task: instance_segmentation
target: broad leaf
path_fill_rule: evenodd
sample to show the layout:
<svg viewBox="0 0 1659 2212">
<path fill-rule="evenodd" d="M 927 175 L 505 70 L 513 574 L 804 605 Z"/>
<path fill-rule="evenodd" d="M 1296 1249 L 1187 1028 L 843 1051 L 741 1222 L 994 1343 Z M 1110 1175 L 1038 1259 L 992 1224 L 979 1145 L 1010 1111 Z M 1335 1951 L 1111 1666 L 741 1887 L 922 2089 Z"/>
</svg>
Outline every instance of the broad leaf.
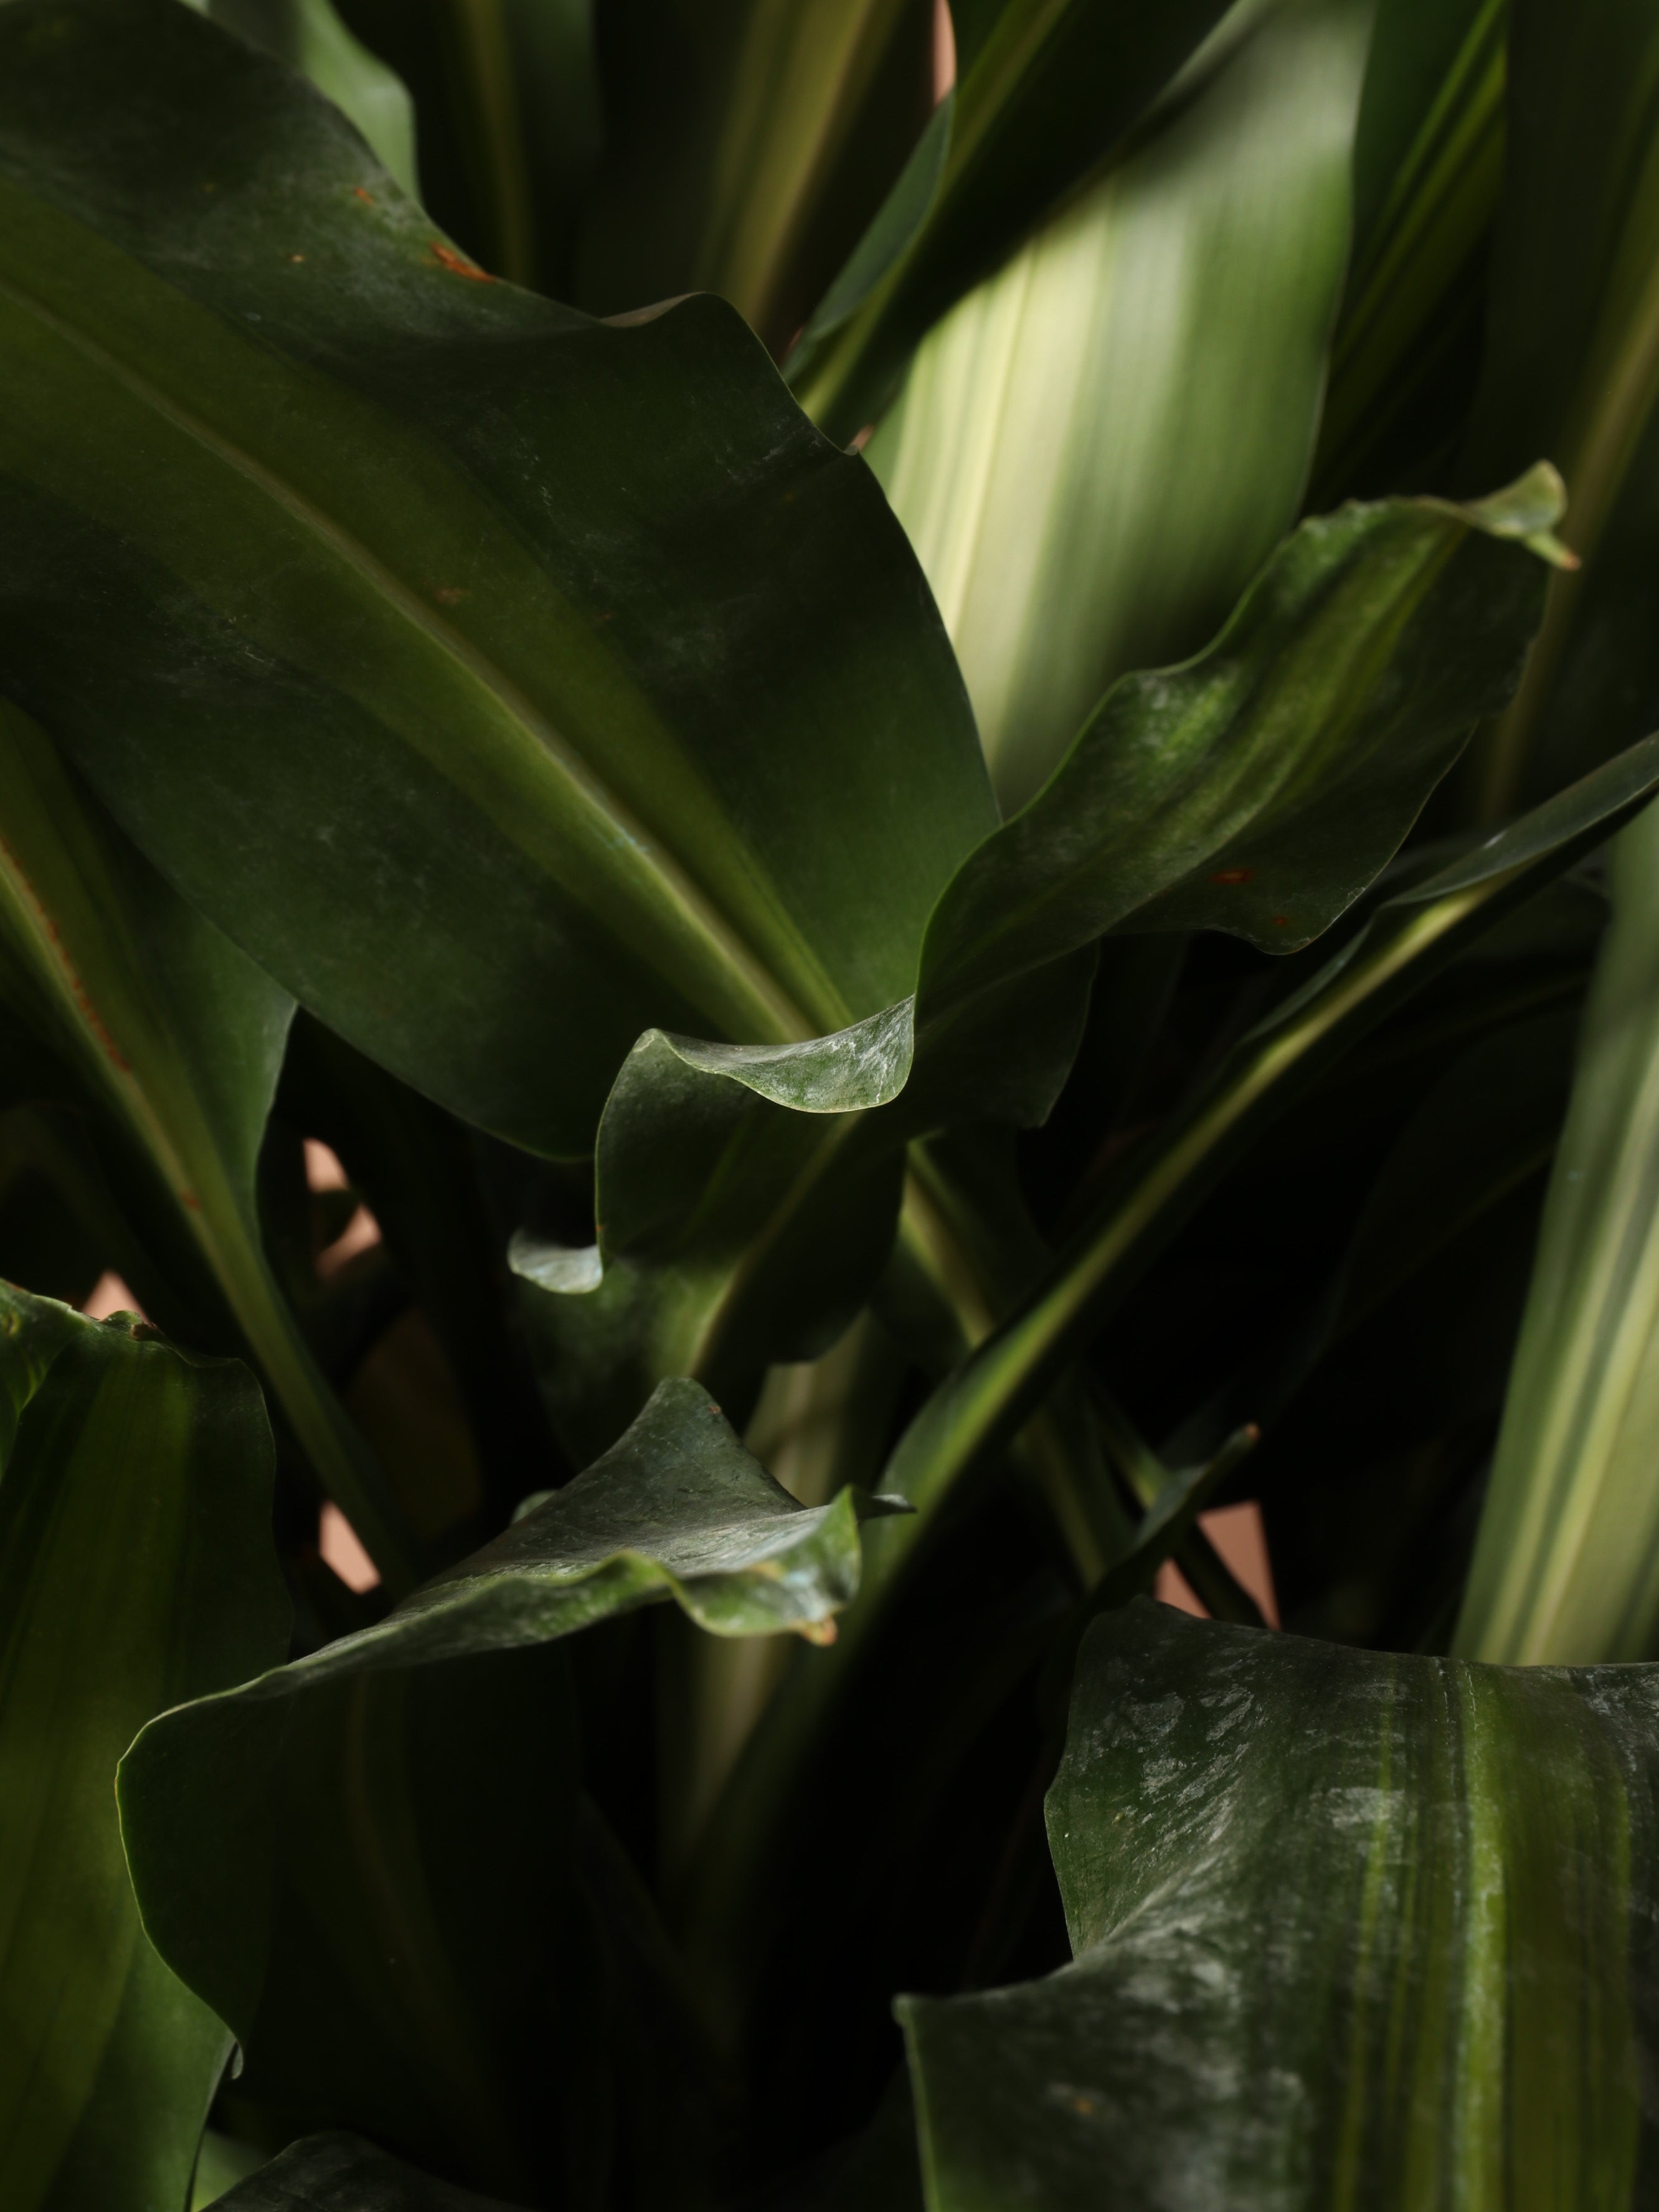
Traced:
<svg viewBox="0 0 1659 2212">
<path fill-rule="evenodd" d="M 1048 1832 L 1075 1960 L 1049 1979 L 956 2000 L 903 2000 L 930 2212 L 1029 2200 L 1060 2212 L 1109 2201 L 1127 2212 L 1322 2203 L 1404 2209 L 1443 2203 L 1634 2205 L 1656 2142 L 1641 2087 L 1659 2049 L 1652 1931 L 1659 1863 L 1659 1684 L 1650 1669 L 1511 1669 L 1358 1651 L 1208 1624 L 1140 1603 L 1097 1623 L 1080 1654 L 1065 1758 L 1048 1801 Z"/>
<path fill-rule="evenodd" d="M 1655 1071 L 1659 1035 L 1659 815 L 1650 810 L 1616 842 L 1613 872 L 1613 913 L 1583 1018 L 1572 1097 L 1561 1137 L 1456 1643 L 1468 1656 L 1528 1662 L 1646 1659 L 1659 1648 L 1659 1534 L 1651 1476 L 1659 1419 L 1659 1150 L 1656 1146 Z"/>
<path fill-rule="evenodd" d="M 1294 517 L 1307 475 L 1347 246 L 1353 133 L 1370 28 L 1371 0 L 1304 0 L 1262 14 L 1197 64 L 1163 127 L 1052 222 L 931 332 L 868 453 L 928 574 L 963 668 L 999 798 L 1011 813 L 1040 787 L 1104 692 L 1127 669 L 1162 665 L 1194 652 L 1210 637 Z"/>
<path fill-rule="evenodd" d="M 0 698 L 0 809 L 6 831 L 0 854 L 0 942 L 15 976 L 8 996 L 130 1137 L 176 1206 L 187 1236 L 206 1261 L 317 1471 L 393 1581 L 413 1581 L 416 1553 L 405 1522 L 371 1458 L 313 1362 L 263 1254 L 254 1187 L 259 1150 L 293 1012 L 293 1001 L 166 883 L 111 822 L 33 721 Z"/>
<path fill-rule="evenodd" d="M 875 1013 L 909 991 L 927 909 L 993 816 L 960 683 L 920 574 L 869 474 L 805 424 L 732 311 L 705 299 L 632 327 L 608 327 L 483 281 L 386 179 L 339 118 L 287 74 L 165 0 L 15 0 L 0 14 L 0 276 L 7 543 L 30 550 L 0 568 L 0 655 L 9 694 L 39 716 L 165 874 L 326 1023 L 429 1096 L 534 1149 L 584 1152 L 615 1067 L 652 1022 L 761 1042 L 808 1036 Z"/>
<path fill-rule="evenodd" d="M 616 2082 L 602 1987 L 618 1914 L 592 1898 L 594 1842 L 576 1802 L 577 1748 L 557 1638 L 651 1600 L 672 1597 L 700 1627 L 732 1637 L 789 1630 L 823 1642 L 858 1583 L 860 1513 L 893 1509 L 848 1491 L 814 1510 L 799 1506 L 749 1457 L 704 1391 L 686 1381 L 665 1383 L 625 1438 L 587 1473 L 532 1507 L 502 1537 L 408 1599 L 383 1622 L 220 1696 L 179 1706 L 143 1733 L 120 1766 L 123 1832 L 147 1931 L 175 1970 L 231 2027 L 247 2053 L 246 2093 L 327 2123 L 357 2126 L 478 2186 L 534 2197 L 563 2161 L 587 2166 L 652 2085 Z M 327 2026 L 315 2019 L 313 1992 L 335 1990 Z M 547 2081 L 566 2084 L 550 2125 Z M 672 2158 L 667 2140 L 633 2154 Z"/>
<path fill-rule="evenodd" d="M 618 312 L 697 289 L 716 291 L 736 305 L 776 356 L 786 352 L 906 165 L 938 99 L 935 0 L 799 0 L 781 9 L 762 0 L 625 0 L 605 48 L 608 139 L 585 222 L 576 297 L 599 313 Z"/>
<path fill-rule="evenodd" d="M 915 348 L 934 321 L 1003 258 L 1060 199 L 1113 150 L 1224 12 L 1224 0 L 1179 0 L 1179 4 L 1112 6 L 1091 0 L 985 0 L 957 10 L 957 82 L 950 142 L 927 218 L 852 315 L 791 365 L 791 378 L 809 411 L 838 439 L 847 440 L 880 417 Z"/>
<path fill-rule="evenodd" d="M 515 1265 L 549 1293 L 534 1318 L 554 1345 L 550 1386 L 579 1449 L 608 1443 L 660 1374 L 693 1371 L 724 1392 L 757 1381 L 759 1364 L 821 1352 L 867 1294 L 888 1249 L 897 1200 L 897 1150 L 911 1136 L 968 1118 L 1041 1121 L 1076 1050 L 1090 945 L 1108 929 L 1231 928 L 1272 951 L 1293 951 L 1329 925 L 1382 868 L 1479 716 L 1508 697 L 1543 592 L 1544 566 L 1517 542 L 1546 528 L 1556 494 L 1547 470 L 1478 509 L 1392 501 L 1306 524 L 1271 562 L 1213 647 L 1182 669 L 1126 678 L 1112 690 L 1045 793 L 970 857 L 946 891 L 929 927 L 919 998 L 811 1044 L 737 1049 L 647 1035 L 623 1067 L 601 1122 L 596 1203 L 600 1246 L 585 1255 L 521 1243 Z"/>
<path fill-rule="evenodd" d="M 112 1785 L 118 1759 L 137 1730 L 161 1709 L 213 1691 L 276 1661 L 287 1645 L 287 1606 L 269 1541 L 272 1447 L 257 1386 L 241 1366 L 193 1360 L 125 1316 L 99 1325 L 52 1303 L 0 1286 L 0 2196 L 14 2212 L 143 2212 L 184 2203 L 204 2117 L 228 2051 L 222 2026 L 157 1956 L 143 1934 L 125 1873 Z"/>
</svg>

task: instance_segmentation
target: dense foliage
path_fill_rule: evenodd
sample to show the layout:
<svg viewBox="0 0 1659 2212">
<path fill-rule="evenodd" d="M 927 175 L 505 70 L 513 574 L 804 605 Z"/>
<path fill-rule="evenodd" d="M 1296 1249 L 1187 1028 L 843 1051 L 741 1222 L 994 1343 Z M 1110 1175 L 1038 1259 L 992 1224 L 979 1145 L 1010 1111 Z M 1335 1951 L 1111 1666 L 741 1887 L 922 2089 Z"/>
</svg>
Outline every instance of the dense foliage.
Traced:
<svg viewBox="0 0 1659 2212">
<path fill-rule="evenodd" d="M 620 2212 L 1647 2206 L 1659 2202 L 1659 631 L 1648 608 L 1659 514 L 1659 17 L 1627 0 L 3 0 L 0 35 L 0 2199 L 8 2212 Z M 1285 1632 L 1270 1629 L 1205 1516 L 1258 1504 Z M 1207 1620 L 1147 1601 L 1177 1567 Z"/>
</svg>

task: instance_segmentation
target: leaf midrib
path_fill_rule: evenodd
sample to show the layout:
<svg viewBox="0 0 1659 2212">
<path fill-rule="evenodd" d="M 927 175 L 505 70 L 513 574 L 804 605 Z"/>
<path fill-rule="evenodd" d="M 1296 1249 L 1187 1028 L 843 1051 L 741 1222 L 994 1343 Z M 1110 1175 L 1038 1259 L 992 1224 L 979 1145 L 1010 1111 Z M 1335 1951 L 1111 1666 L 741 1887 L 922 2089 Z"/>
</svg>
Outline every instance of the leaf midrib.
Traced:
<svg viewBox="0 0 1659 2212">
<path fill-rule="evenodd" d="M 99 371 L 259 491 L 363 580 L 392 612 L 435 645 L 502 713 L 562 780 L 611 865 L 641 879 L 648 904 L 666 908 L 680 921 L 735 990 L 766 1042 L 799 1042 L 818 1031 L 733 924 L 683 866 L 495 663 L 408 586 L 377 554 L 275 470 L 112 352 L 88 331 L 11 276 L 0 275 L 0 296 L 71 347 Z"/>
</svg>

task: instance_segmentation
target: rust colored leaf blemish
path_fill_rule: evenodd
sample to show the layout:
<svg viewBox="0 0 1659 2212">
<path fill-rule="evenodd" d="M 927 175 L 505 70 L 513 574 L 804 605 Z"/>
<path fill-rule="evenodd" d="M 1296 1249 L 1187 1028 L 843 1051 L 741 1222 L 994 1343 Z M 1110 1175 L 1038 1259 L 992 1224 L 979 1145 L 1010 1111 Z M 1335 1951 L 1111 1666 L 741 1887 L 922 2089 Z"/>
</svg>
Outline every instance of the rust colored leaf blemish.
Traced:
<svg viewBox="0 0 1659 2212">
<path fill-rule="evenodd" d="M 1280 928 L 1288 927 L 1290 924 L 1290 917 L 1283 915 L 1277 915 L 1272 917 L 1273 927 Z"/>
<path fill-rule="evenodd" d="M 429 250 L 436 262 L 446 270 L 476 282 L 492 283 L 497 279 L 441 240 L 431 240 L 429 244 Z"/>
<path fill-rule="evenodd" d="M 353 187 L 353 195 L 367 204 L 374 204 L 374 197 L 363 185 L 360 185 Z"/>
<path fill-rule="evenodd" d="M 115 1042 L 69 956 L 56 921 L 45 906 L 19 865 L 11 847 L 0 837 L 0 852 L 38 918 L 64 975 L 70 992 L 88 1026 L 106 1058 L 120 1074 L 131 1073 L 131 1064 Z"/>
<path fill-rule="evenodd" d="M 1234 868 L 1219 871 L 1212 874 L 1209 880 L 1214 884 L 1229 886 L 1243 884 L 1251 879 L 1255 872 L 1249 868 Z"/>
<path fill-rule="evenodd" d="M 437 586 L 434 590 L 433 597 L 441 604 L 447 606 L 455 605 L 470 595 L 466 587 L 448 585 Z"/>
</svg>

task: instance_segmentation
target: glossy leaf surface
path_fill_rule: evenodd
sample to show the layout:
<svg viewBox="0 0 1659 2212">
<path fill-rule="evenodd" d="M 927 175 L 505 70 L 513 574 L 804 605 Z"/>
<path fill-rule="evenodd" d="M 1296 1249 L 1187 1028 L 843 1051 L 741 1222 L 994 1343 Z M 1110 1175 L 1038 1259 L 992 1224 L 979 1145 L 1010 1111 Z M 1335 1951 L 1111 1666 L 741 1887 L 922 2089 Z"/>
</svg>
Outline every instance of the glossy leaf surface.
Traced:
<svg viewBox="0 0 1659 2212">
<path fill-rule="evenodd" d="M 0 1416 L 3 1416 L 3 1477 L 0 1480 L 0 1572 L 5 1630 L 0 1643 L 0 2194 L 16 2212 L 142 2212 L 184 2201 L 203 2121 L 228 2049 L 221 2025 L 161 1962 L 143 1935 L 125 1871 L 112 1787 L 116 1764 L 135 1732 L 161 1709 L 216 1690 L 276 1660 L 287 1645 L 287 1607 L 269 1540 L 272 1455 L 270 1431 L 253 1378 L 235 1363 L 196 1361 L 126 1317 L 96 1324 L 58 1305 L 0 1287 Z"/>
<path fill-rule="evenodd" d="M 610 1076 L 652 1020 L 767 1042 L 815 1034 L 878 1011 L 911 988 L 924 916 L 951 869 L 990 824 L 990 806 L 958 678 L 914 562 L 867 473 L 810 429 L 732 312 L 704 300 L 630 328 L 605 327 L 483 281 L 374 167 L 354 134 L 287 75 L 171 3 L 17 0 L 0 21 L 0 191 L 6 198 L 6 510 L 28 553 L 0 575 L 0 638 L 11 695 L 39 714 L 164 873 L 328 1023 L 430 1096 L 536 1149 L 586 1150 Z"/>
<path fill-rule="evenodd" d="M 1011 813 L 1040 787 L 1112 682 L 1127 670 L 1174 662 L 1204 645 L 1293 519 L 1307 474 L 1347 246 L 1354 131 L 1371 21 L 1370 0 L 1300 0 L 1265 13 L 1194 64 L 1163 127 L 1035 236 L 930 333 L 868 453 L 927 572 L 965 673 L 999 798 Z"/>
<path fill-rule="evenodd" d="M 1559 509 L 1559 483 L 1543 467 L 1477 508 L 1401 501 L 1353 507 L 1304 523 L 1273 558 L 1210 649 L 1177 669 L 1124 677 L 1110 692 L 1043 792 L 959 870 L 929 927 L 920 1002 L 922 1013 L 1114 929 L 1224 928 L 1270 951 L 1298 949 L 1331 923 L 1382 869 L 1478 720 L 1510 696 L 1542 604 L 1547 568 L 1521 544 Z"/>
<path fill-rule="evenodd" d="M 186 1233 L 208 1263 L 323 1481 L 337 1498 L 393 1581 L 415 1579 L 414 1546 L 377 1469 L 319 1371 L 273 1279 L 262 1249 L 255 1192 L 258 1158 L 294 1009 L 292 1000 L 201 915 L 187 905 L 118 830 L 32 720 L 0 699 L 0 799 L 6 830 L 0 853 L 0 937 L 16 973 L 10 994 L 21 1012 L 129 1133 L 178 1207 Z"/>
<path fill-rule="evenodd" d="M 1510 1669 L 1358 1651 L 1207 1624 L 1139 1603 L 1096 1624 L 1080 1655 L 1065 1757 L 1046 1809 L 1075 1962 L 1047 1980 L 957 2000 L 904 2002 L 931 2212 L 1032 2201 L 1061 2212 L 1109 2199 L 1127 2211 L 1330 2203 L 1403 2209 L 1436 2203 L 1634 2205 L 1655 2145 L 1640 2087 L 1659 2030 L 1651 1992 L 1653 1893 L 1659 1874 L 1659 1687 L 1650 1670 Z"/>
</svg>

